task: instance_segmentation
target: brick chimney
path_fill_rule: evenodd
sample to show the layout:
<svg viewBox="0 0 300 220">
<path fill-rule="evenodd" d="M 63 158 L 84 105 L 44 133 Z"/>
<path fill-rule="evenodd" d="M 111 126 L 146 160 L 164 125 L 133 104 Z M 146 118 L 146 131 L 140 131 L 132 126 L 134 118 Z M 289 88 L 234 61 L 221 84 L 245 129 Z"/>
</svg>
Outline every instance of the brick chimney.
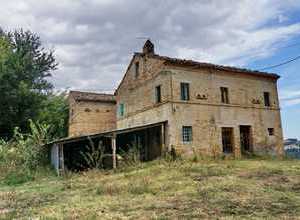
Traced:
<svg viewBox="0 0 300 220">
<path fill-rule="evenodd" d="M 154 44 L 148 39 L 145 43 L 143 47 L 143 53 L 149 55 L 153 55 L 154 53 Z"/>
</svg>

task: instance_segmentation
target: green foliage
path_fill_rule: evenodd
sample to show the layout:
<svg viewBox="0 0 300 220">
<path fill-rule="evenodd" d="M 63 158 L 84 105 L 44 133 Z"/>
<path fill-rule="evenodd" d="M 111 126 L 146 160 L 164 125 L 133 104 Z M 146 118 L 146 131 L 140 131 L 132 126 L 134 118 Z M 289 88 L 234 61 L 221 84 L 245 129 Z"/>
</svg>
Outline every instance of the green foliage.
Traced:
<svg viewBox="0 0 300 220">
<path fill-rule="evenodd" d="M 105 147 L 101 141 L 100 140 L 97 147 L 96 147 L 93 141 L 89 138 L 89 145 L 86 146 L 86 151 L 84 152 L 80 152 L 80 153 L 84 159 L 89 168 L 93 168 L 100 169 L 104 168 L 104 158 L 112 155 L 110 154 L 105 154 L 104 149 L 105 151 Z"/>
<path fill-rule="evenodd" d="M 29 122 L 31 131 L 30 133 L 25 135 L 21 133 L 20 133 L 18 129 L 15 129 L 14 140 L 15 138 L 16 145 L 20 155 L 22 155 L 23 163 L 26 168 L 31 169 L 35 169 L 40 165 L 45 165 L 48 159 L 46 146 L 44 146 L 49 140 L 49 135 L 50 127 L 49 125 L 41 124 L 37 122 L 35 124 L 31 119 Z"/>
<path fill-rule="evenodd" d="M 26 170 L 17 169 L 10 172 L 6 175 L 4 179 L 4 183 L 7 185 L 14 186 L 12 185 L 17 185 L 25 183 L 29 181 L 33 181 L 34 180 L 34 176 L 27 170 Z"/>
<path fill-rule="evenodd" d="M 133 167 L 139 164 L 140 164 L 141 160 L 140 156 L 140 146 L 139 146 L 136 144 L 132 143 L 132 144 L 128 146 L 128 151 L 121 151 L 120 154 L 120 167 Z"/>
<path fill-rule="evenodd" d="M 35 34 L 29 31 L 23 31 L 22 29 L 11 32 L 5 32 L 0 30 L 0 90 L 1 97 L 0 102 L 0 137 L 5 138 L 12 138 L 14 127 L 19 127 L 23 133 L 30 130 L 28 122 L 29 119 L 37 120 L 38 113 L 42 102 L 47 98 L 47 94 L 51 93 L 52 85 L 46 79 L 51 76 L 51 71 L 55 69 L 57 65 L 52 51 L 47 51 L 43 48 L 39 37 Z"/>
<path fill-rule="evenodd" d="M 45 145 L 49 140 L 49 136 L 50 126 L 34 122 L 30 120 L 29 124 L 31 129 L 30 133 L 26 134 L 21 133 L 18 128 L 15 129 L 13 138 L 11 141 L 7 142 L 3 140 L 0 141 L 0 167 L 8 172 L 19 169 L 25 172 L 25 170 L 35 170 L 41 165 L 45 165 L 48 160 L 48 154 L 47 149 Z"/>
<path fill-rule="evenodd" d="M 66 92 L 61 92 L 63 93 L 55 94 L 50 94 L 41 104 L 37 118 L 38 118 L 38 121 L 42 122 L 45 124 L 51 125 L 52 128 L 49 134 L 52 139 L 56 139 L 60 138 L 65 137 L 67 136 L 68 128 L 68 120 L 69 112 L 67 100 L 66 98 L 67 96 Z"/>
<path fill-rule="evenodd" d="M 8 157 L 7 159 L 7 157 L 9 154 L 9 146 L 8 142 L 4 141 L 6 140 L 1 140 L 0 138 L 0 163 L 2 164 L 6 164 L 7 162 Z"/>
</svg>

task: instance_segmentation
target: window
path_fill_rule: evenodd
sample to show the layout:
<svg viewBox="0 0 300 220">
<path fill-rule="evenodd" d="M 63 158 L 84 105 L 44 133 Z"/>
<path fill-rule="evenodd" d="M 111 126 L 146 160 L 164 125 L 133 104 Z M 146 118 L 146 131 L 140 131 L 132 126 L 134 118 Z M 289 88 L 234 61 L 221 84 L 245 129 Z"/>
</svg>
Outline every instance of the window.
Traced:
<svg viewBox="0 0 300 220">
<path fill-rule="evenodd" d="M 274 134 L 274 128 L 268 128 L 268 132 L 269 136 L 273 136 Z"/>
<path fill-rule="evenodd" d="M 224 103 L 229 104 L 229 99 L 228 88 L 224 87 L 222 87 L 220 88 L 221 92 L 221 102 Z"/>
<path fill-rule="evenodd" d="M 232 127 L 222 127 L 222 141 L 223 149 L 223 153 L 228 154 L 228 153 L 232 153 L 233 151 L 234 142 L 233 129 Z"/>
<path fill-rule="evenodd" d="M 121 103 L 119 105 L 119 116 L 124 116 L 124 105 L 125 104 Z"/>
<path fill-rule="evenodd" d="M 184 143 L 191 142 L 192 140 L 192 126 L 183 126 L 182 129 L 182 139 Z"/>
<path fill-rule="evenodd" d="M 264 92 L 264 103 L 266 107 L 269 107 L 270 105 L 270 93 L 268 92 Z"/>
<path fill-rule="evenodd" d="M 161 86 L 156 86 L 155 89 L 155 99 L 156 103 L 160 103 L 161 101 Z"/>
<path fill-rule="evenodd" d="M 185 100 L 185 101 L 190 99 L 189 90 L 189 83 L 182 83 L 180 84 L 181 90 L 181 100 Z"/>
<path fill-rule="evenodd" d="M 134 67 L 135 71 L 134 69 L 135 73 L 135 78 L 138 78 L 139 74 L 139 62 L 136 62 L 135 65 L 135 69 Z"/>
</svg>

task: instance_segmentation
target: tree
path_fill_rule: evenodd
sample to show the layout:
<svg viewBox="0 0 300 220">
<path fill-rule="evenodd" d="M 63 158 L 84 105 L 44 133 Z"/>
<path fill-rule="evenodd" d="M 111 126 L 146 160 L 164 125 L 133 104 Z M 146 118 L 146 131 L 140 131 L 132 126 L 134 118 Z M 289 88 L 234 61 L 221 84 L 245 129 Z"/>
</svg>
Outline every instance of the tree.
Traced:
<svg viewBox="0 0 300 220">
<path fill-rule="evenodd" d="M 14 127 L 19 127 L 23 133 L 29 131 L 29 125 L 28 120 L 31 119 L 35 120 L 38 116 L 40 107 L 47 96 L 51 92 L 53 87 L 51 83 L 47 81 L 47 78 L 51 76 L 51 71 L 55 70 L 57 66 L 53 53 L 53 51 L 48 51 L 42 47 L 42 46 L 39 36 L 29 31 L 25 31 L 21 29 L 10 32 L 5 32 L 0 29 L 0 114 L 0 137 L 4 137 L 8 138 L 12 136 Z"/>
<path fill-rule="evenodd" d="M 50 128 L 49 134 L 52 139 L 55 139 L 68 136 L 67 135 L 68 121 L 69 112 L 67 100 L 66 98 L 67 94 L 66 92 L 61 92 L 63 93 L 55 94 L 51 94 L 43 101 L 37 118 L 40 123 L 51 125 L 51 130 Z"/>
</svg>

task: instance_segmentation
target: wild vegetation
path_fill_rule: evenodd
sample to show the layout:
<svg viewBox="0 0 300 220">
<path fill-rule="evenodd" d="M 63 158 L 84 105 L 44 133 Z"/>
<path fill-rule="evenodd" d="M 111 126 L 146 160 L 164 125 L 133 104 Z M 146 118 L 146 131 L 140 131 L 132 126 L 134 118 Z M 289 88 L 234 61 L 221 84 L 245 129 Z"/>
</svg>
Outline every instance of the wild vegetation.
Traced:
<svg viewBox="0 0 300 220">
<path fill-rule="evenodd" d="M 38 35 L 29 31 L 25 31 L 21 29 L 12 31 L 3 31 L 0 27 L 0 135 L 0 172 L 2 176 L 7 176 L 6 181 L 18 182 L 22 182 L 33 179 L 33 174 L 39 166 L 46 164 L 48 152 L 45 151 L 44 144 L 51 140 L 66 136 L 67 132 L 68 112 L 68 107 L 66 99 L 66 94 L 63 92 L 58 93 L 53 91 L 53 85 L 47 80 L 58 65 L 55 59 L 53 51 L 44 48 Z"/>
<path fill-rule="evenodd" d="M 0 173 L 0 215 L 3 219 L 16 218 L 33 218 L 38 217 L 58 219 L 156 219 L 189 219 L 194 218 L 215 219 L 219 218 L 234 219 L 298 219 L 300 215 L 300 162 L 295 160 L 277 160 L 256 158 L 244 160 L 199 160 L 195 162 L 187 160 L 159 160 L 147 163 L 140 163 L 134 166 L 129 166 L 113 171 L 95 170 L 79 173 L 68 173 L 64 176 L 58 177 L 49 169 L 44 168 L 35 174 L 35 178 L 28 180 L 24 183 L 12 182 Z"/>
<path fill-rule="evenodd" d="M 54 52 L 50 50 L 46 50 L 43 46 L 39 36 L 29 31 L 20 30 L 10 31 L 4 31 L 0 29 L 0 92 L 1 96 L 0 103 L 0 138 L 7 140 L 13 137 L 15 128 L 18 127 L 21 133 L 27 133 L 30 129 L 29 120 L 46 122 L 56 127 L 53 131 L 53 137 L 60 137 L 65 135 L 66 126 L 64 126 L 67 118 L 66 103 L 64 95 L 56 96 L 53 90 L 53 86 L 48 80 L 52 73 L 57 67 L 57 63 L 54 56 Z M 54 117 L 59 115 L 58 119 Z"/>
</svg>

